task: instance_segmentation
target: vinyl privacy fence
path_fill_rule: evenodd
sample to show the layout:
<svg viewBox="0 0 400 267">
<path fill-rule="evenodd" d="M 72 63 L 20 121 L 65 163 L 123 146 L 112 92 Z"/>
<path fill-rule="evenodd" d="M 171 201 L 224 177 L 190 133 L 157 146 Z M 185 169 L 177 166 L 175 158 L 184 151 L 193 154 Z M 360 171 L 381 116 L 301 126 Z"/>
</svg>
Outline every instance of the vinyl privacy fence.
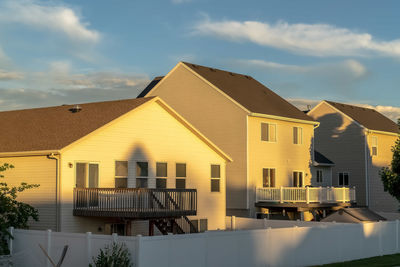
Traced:
<svg viewBox="0 0 400 267">
<path fill-rule="evenodd" d="M 12 243 L 16 266 L 46 266 L 46 261 L 38 246 L 39 243 L 50 249 L 50 254 L 57 259 L 61 253 L 62 247 L 68 243 L 70 247 L 63 266 L 87 266 L 92 256 L 97 255 L 99 249 L 112 242 L 125 242 L 131 254 L 132 260 L 136 266 L 231 266 L 305 266 L 331 263 L 389 254 L 399 253 L 399 221 L 394 221 L 362 224 L 349 224 L 315 225 L 307 227 L 274 228 L 251 230 L 227 231 L 213 231 L 197 234 L 144 237 L 140 236 L 132 237 L 126 237 L 84 234 L 54 233 L 44 231 L 14 230 L 15 239 Z"/>
</svg>

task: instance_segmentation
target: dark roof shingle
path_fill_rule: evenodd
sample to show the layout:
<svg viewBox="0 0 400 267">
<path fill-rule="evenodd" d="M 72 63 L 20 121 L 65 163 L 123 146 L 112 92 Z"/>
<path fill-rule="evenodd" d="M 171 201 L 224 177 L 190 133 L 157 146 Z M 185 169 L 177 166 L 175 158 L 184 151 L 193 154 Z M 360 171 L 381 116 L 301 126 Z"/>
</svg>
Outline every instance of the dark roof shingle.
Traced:
<svg viewBox="0 0 400 267">
<path fill-rule="evenodd" d="M 354 120 L 368 129 L 372 130 L 388 132 L 396 133 L 400 133 L 398 125 L 394 122 L 380 113 L 373 109 L 361 107 L 356 106 L 347 104 L 340 103 L 324 100 L 329 104 L 336 108 L 350 117 Z"/>
<path fill-rule="evenodd" d="M 0 134 L 0 152 L 20 152 L 27 151 L 58 150 L 83 137 L 106 124 L 152 99 L 153 97 L 146 98 L 111 101 L 93 103 L 79 104 L 81 111 L 73 113 L 69 110 L 76 105 L 66 105 L 51 107 L 0 112 L 1 129 Z"/>
<path fill-rule="evenodd" d="M 319 164 L 332 165 L 334 165 L 334 163 L 319 152 L 315 150 L 314 151 L 314 161 Z"/>
</svg>

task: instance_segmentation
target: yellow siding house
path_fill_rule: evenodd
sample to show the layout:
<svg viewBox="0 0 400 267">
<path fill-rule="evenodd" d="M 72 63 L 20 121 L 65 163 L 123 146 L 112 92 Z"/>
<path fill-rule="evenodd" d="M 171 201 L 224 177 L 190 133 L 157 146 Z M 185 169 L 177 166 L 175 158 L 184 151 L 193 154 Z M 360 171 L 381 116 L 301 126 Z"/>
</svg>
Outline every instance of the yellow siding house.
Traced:
<svg viewBox="0 0 400 267">
<path fill-rule="evenodd" d="M 106 233 L 116 232 L 122 234 L 186 233 L 225 228 L 225 175 L 226 163 L 232 161 L 227 155 L 158 97 L 133 99 L 23 110 L 0 112 L 3 129 L 0 133 L 0 163 L 11 163 L 16 167 L 4 173 L 7 183 L 14 184 L 24 182 L 41 184 L 39 188 L 30 190 L 21 194 L 20 199 L 31 204 L 39 209 L 39 222 L 31 222 L 32 229 L 52 229 L 56 231 Z"/>
<path fill-rule="evenodd" d="M 314 129 L 320 124 L 250 76 L 184 62 L 180 62 L 164 77 L 156 77 L 138 97 L 151 96 L 159 96 L 233 158 L 233 162 L 227 166 L 227 214 L 232 215 L 253 217 L 260 213 L 270 213 L 275 211 L 280 214 L 286 211 L 300 212 L 315 208 L 321 207 L 320 202 L 326 201 L 327 190 L 312 188 L 312 171 L 314 152 L 313 145 Z M 335 199 L 329 199 L 330 203 L 324 206 L 329 207 L 337 205 Z"/>
</svg>

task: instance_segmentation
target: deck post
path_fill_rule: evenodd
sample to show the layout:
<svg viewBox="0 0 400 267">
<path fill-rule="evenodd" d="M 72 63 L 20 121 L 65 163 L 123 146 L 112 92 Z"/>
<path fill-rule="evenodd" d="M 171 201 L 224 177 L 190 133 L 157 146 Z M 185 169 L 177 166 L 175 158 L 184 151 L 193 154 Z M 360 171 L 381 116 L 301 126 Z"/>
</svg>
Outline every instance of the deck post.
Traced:
<svg viewBox="0 0 400 267">
<path fill-rule="evenodd" d="M 231 216 L 231 230 L 236 230 L 236 216 Z"/>
<path fill-rule="evenodd" d="M 343 189 L 342 198 L 342 203 L 345 203 L 346 201 L 346 196 L 345 198 L 346 193 L 345 195 L 346 191 L 346 187 L 343 186 L 342 189 Z"/>
<path fill-rule="evenodd" d="M 309 198 L 309 186 L 306 186 L 306 203 L 309 204 L 310 203 Z"/>
<path fill-rule="evenodd" d="M 280 203 L 283 203 L 283 186 L 281 186 L 280 189 Z"/>
<path fill-rule="evenodd" d="M 323 189 L 321 185 L 319 188 L 319 195 L 318 193 L 319 199 L 319 203 L 322 203 L 323 201 Z"/>
</svg>

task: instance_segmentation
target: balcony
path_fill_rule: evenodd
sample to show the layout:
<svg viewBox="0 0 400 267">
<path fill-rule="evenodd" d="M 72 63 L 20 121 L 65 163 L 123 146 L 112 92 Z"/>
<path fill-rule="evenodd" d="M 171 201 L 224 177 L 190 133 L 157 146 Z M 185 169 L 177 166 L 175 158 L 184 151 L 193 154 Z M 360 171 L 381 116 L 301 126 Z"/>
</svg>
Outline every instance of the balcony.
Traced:
<svg viewBox="0 0 400 267">
<path fill-rule="evenodd" d="M 257 202 L 293 203 L 303 203 L 307 204 L 316 203 L 325 204 L 346 203 L 350 203 L 355 202 L 356 198 L 355 193 L 355 188 L 339 187 L 282 187 L 278 188 L 257 188 L 256 197 Z"/>
<path fill-rule="evenodd" d="M 197 207 L 197 189 L 158 189 L 136 188 L 74 188 L 73 215 L 78 216 L 107 217 L 121 217 L 129 219 L 145 219 L 168 218 L 175 218 L 185 216 L 196 215 Z"/>
</svg>

